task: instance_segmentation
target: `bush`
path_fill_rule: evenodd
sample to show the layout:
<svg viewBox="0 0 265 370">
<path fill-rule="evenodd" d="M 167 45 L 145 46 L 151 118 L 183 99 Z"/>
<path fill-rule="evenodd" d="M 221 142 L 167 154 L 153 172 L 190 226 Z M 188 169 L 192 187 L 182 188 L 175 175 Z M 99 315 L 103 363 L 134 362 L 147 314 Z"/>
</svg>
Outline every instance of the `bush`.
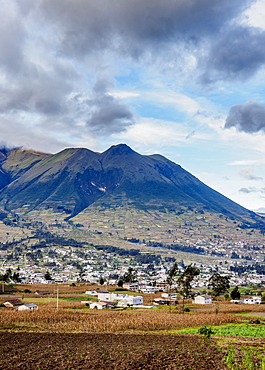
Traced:
<svg viewBox="0 0 265 370">
<path fill-rule="evenodd" d="M 199 329 L 199 334 L 203 335 L 204 337 L 209 339 L 214 332 L 213 331 L 211 327 L 207 328 L 209 327 L 206 326 L 202 327 Z"/>
</svg>

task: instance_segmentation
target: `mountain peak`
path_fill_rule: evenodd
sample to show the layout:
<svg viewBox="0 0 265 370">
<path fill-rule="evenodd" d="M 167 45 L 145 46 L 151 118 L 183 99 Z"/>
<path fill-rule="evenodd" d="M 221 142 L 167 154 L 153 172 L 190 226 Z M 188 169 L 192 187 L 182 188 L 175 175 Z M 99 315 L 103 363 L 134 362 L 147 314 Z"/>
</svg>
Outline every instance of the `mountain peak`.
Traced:
<svg viewBox="0 0 265 370">
<path fill-rule="evenodd" d="M 117 144 L 119 145 L 114 145 L 109 148 L 105 153 L 111 153 L 113 155 L 125 155 L 133 153 L 136 153 L 126 144 Z"/>
</svg>

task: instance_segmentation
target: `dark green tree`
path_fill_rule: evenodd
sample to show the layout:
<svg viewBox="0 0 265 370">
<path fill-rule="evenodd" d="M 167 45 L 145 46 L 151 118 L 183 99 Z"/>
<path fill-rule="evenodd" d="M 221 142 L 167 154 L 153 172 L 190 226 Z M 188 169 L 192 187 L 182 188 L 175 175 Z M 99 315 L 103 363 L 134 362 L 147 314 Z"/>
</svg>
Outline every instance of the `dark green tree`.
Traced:
<svg viewBox="0 0 265 370">
<path fill-rule="evenodd" d="M 208 287 L 210 289 L 212 289 L 212 294 L 215 296 L 219 296 L 219 295 L 227 292 L 227 291 L 230 287 L 230 277 L 228 276 L 223 276 L 216 272 L 216 273 L 213 274 L 209 280 Z"/>
<path fill-rule="evenodd" d="M 10 282 L 12 276 L 12 272 L 10 268 L 6 270 L 5 274 L 3 274 L 1 280 L 5 282 Z"/>
<path fill-rule="evenodd" d="M 194 278 L 200 274 L 200 269 L 194 266 L 190 265 L 186 267 L 186 268 L 180 276 L 177 281 L 178 286 L 184 298 L 188 298 L 190 296 L 192 287 L 191 286 L 191 282 L 192 282 Z"/>
<path fill-rule="evenodd" d="M 99 284 L 102 285 L 104 284 L 104 278 L 102 277 L 100 277 Z"/>
<path fill-rule="evenodd" d="M 21 281 L 20 277 L 19 276 L 19 272 L 14 272 L 12 278 L 13 281 L 17 283 L 20 283 Z"/>
<path fill-rule="evenodd" d="M 123 280 L 121 279 L 119 279 L 117 284 L 119 288 L 120 287 L 123 287 Z"/>
<path fill-rule="evenodd" d="M 230 295 L 231 299 L 235 300 L 240 299 L 241 295 L 239 291 L 239 289 L 237 285 L 231 292 Z"/>
<path fill-rule="evenodd" d="M 123 283 L 127 283 L 131 282 L 136 281 L 136 271 L 131 267 L 129 267 L 127 272 L 124 274 L 122 278 L 123 282 Z"/>
<path fill-rule="evenodd" d="M 52 280 L 52 278 L 49 271 L 46 271 L 45 275 L 44 273 L 44 278 L 47 280 Z"/>
</svg>

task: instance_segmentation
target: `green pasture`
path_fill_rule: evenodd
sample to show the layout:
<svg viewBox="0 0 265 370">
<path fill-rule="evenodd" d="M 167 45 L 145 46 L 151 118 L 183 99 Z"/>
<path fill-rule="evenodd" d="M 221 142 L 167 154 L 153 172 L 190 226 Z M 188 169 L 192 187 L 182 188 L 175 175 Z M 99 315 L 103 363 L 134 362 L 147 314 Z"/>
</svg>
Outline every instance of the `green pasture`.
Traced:
<svg viewBox="0 0 265 370">
<path fill-rule="evenodd" d="M 248 323 L 236 324 L 230 324 L 218 326 L 211 327 L 214 336 L 215 335 L 233 337 L 250 337 L 265 338 L 265 323 L 261 321 L 261 324 L 252 324 Z M 178 332 L 184 333 L 193 334 L 199 334 L 199 328 L 193 328 L 189 329 L 185 329 Z"/>
</svg>

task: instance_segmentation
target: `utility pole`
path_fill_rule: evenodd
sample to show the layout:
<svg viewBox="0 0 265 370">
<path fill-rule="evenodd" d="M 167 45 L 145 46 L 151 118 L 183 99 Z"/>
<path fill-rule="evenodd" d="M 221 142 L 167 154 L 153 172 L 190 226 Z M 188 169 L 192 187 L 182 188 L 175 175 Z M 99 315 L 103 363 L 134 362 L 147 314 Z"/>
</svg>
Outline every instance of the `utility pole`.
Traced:
<svg viewBox="0 0 265 370">
<path fill-rule="evenodd" d="M 57 291 L 56 304 L 56 309 L 60 308 L 59 307 L 58 296 L 59 292 L 59 288 L 57 286 Z"/>
</svg>

